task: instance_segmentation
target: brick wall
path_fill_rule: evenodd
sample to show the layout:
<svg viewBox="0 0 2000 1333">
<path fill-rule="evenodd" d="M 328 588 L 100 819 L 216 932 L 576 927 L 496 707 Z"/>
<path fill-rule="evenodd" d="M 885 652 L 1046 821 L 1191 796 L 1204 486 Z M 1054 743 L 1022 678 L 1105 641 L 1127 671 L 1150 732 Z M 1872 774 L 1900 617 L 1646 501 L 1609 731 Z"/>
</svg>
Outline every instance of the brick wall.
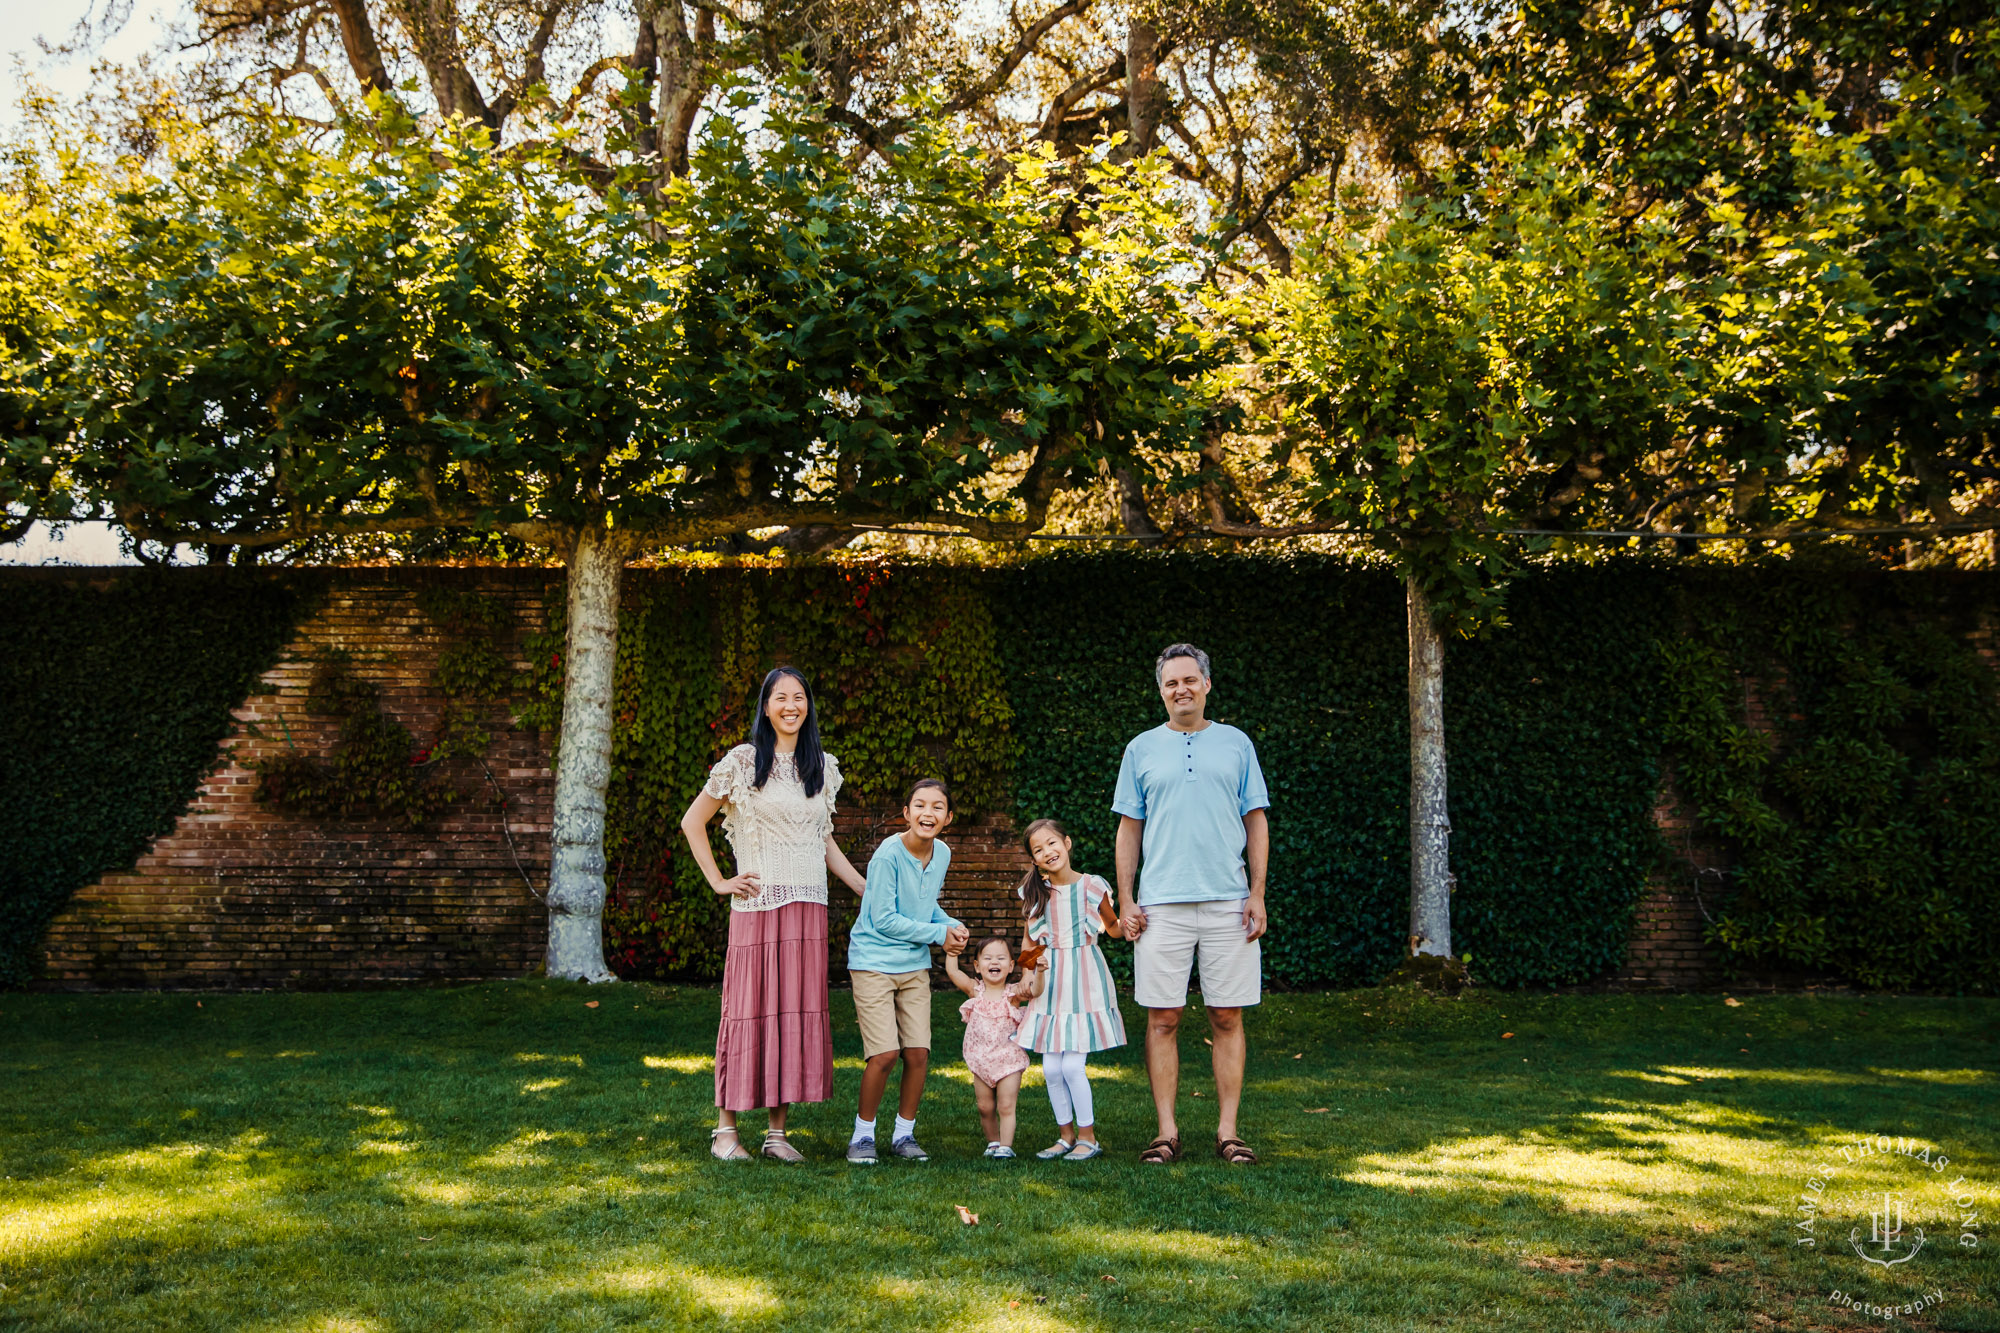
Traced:
<svg viewBox="0 0 2000 1333">
<path fill-rule="evenodd" d="M 245 764 L 292 744 L 327 753 L 338 724 L 306 713 L 303 703 L 313 653 L 325 647 L 349 651 L 357 674 L 380 686 L 383 706 L 424 744 L 435 734 L 444 700 L 430 680 L 442 642 L 414 602 L 419 589 L 434 583 L 477 589 L 513 610 L 513 652 L 563 586 L 557 570 L 486 568 L 354 572 L 341 578 L 252 698 L 238 708 L 222 762 L 178 824 L 127 873 L 110 875 L 81 891 L 50 928 L 46 978 L 58 987 L 311 987 L 525 975 L 540 967 L 545 937 L 544 911 L 523 882 L 522 869 L 537 888 L 545 883 L 551 786 L 548 755 L 535 734 L 513 730 L 503 708 L 495 707 L 488 765 L 505 801 L 505 820 L 484 775 L 472 767 L 451 776 L 465 795 L 435 829 L 418 834 L 385 820 L 344 821 L 290 817 L 252 800 L 255 776 Z M 1639 908 L 1627 962 L 1610 985 L 1689 988 L 1715 980 L 1696 895 L 1725 867 L 1717 848 L 1701 845 L 1690 813 L 1669 780 L 1656 816 L 1687 863 L 1650 887 Z M 983 815 L 955 825 L 948 837 L 955 858 L 945 891 L 946 908 L 981 934 L 1019 935 L 1012 889 L 1028 863 L 1006 818 Z M 899 826 L 892 816 L 844 810 L 836 833 L 862 857 Z M 1980 647 L 1993 651 L 1990 625 Z"/>
<path fill-rule="evenodd" d="M 444 641 L 415 605 L 418 590 L 435 583 L 476 590 L 509 606 L 514 627 L 509 646 L 519 668 L 522 635 L 542 623 L 546 598 L 563 594 L 560 573 L 545 570 L 437 569 L 355 574 L 340 580 L 263 679 L 263 690 L 237 707 L 222 762 L 174 827 L 127 873 L 110 875 L 79 892 L 50 928 L 45 982 L 61 988 L 180 987 L 320 987 L 526 975 L 540 968 L 545 942 L 545 913 L 522 879 L 546 886 L 552 761 L 535 733 L 514 730 L 504 706 L 490 712 L 494 742 L 485 757 L 494 783 L 470 763 L 444 775 L 464 794 L 434 828 L 417 833 L 396 821 L 295 818 L 255 801 L 253 762 L 292 746 L 325 755 L 335 742 L 339 722 L 307 714 L 304 702 L 315 653 L 334 647 L 352 654 L 354 674 L 381 689 L 381 707 L 427 746 L 446 702 L 430 679 Z M 978 933 L 1019 933 L 1009 896 L 1027 862 L 1009 821 L 988 815 L 953 825 L 945 905 Z M 836 834 L 863 857 L 901 825 L 888 817 L 844 810 Z M 504 826 L 493 786 L 505 797 Z"/>
<path fill-rule="evenodd" d="M 502 708 L 494 708 L 494 742 L 485 759 L 506 801 L 505 820 L 485 776 L 470 764 L 444 776 L 465 793 L 436 827 L 418 834 L 392 820 L 309 819 L 287 816 L 253 800 L 255 774 L 245 765 L 294 744 L 323 755 L 334 742 L 339 723 L 307 714 L 303 701 L 315 651 L 335 647 L 353 654 L 355 675 L 379 686 L 382 707 L 427 745 L 445 701 L 430 681 L 442 641 L 414 603 L 417 590 L 434 581 L 472 588 L 509 604 L 517 627 L 539 625 L 551 576 L 541 570 L 427 570 L 355 577 L 338 582 L 263 680 L 263 690 L 240 706 L 220 764 L 174 827 L 128 873 L 109 875 L 78 893 L 49 931 L 45 977 L 65 988 L 323 986 L 519 975 L 538 965 L 546 936 L 543 910 L 524 887 L 507 835 L 538 886 L 546 872 L 550 791 L 549 759 L 534 733 L 513 731 Z"/>
</svg>

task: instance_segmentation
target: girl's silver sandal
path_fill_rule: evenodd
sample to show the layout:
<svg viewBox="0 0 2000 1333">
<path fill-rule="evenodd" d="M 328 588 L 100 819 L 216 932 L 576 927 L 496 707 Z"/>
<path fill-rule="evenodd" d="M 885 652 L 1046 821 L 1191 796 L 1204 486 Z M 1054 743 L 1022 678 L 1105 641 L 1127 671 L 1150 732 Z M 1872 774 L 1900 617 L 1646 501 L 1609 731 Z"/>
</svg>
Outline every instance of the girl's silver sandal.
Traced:
<svg viewBox="0 0 2000 1333">
<path fill-rule="evenodd" d="M 743 1146 L 737 1131 L 734 1127 L 719 1127 L 711 1131 L 711 1155 L 719 1160 L 728 1161 L 751 1161 L 751 1155 Z M 731 1141 L 725 1149 L 721 1140 L 724 1135 L 731 1135 Z"/>
<path fill-rule="evenodd" d="M 790 1144 L 784 1131 L 774 1131 L 767 1132 L 761 1151 L 761 1156 L 789 1163 L 797 1163 L 805 1160 L 802 1154 Z"/>
<path fill-rule="evenodd" d="M 1047 1160 L 1066 1157 L 1077 1147 L 1076 1140 L 1059 1139 L 1058 1142 L 1040 1151 L 1036 1155 L 1038 1159 Z"/>
<path fill-rule="evenodd" d="M 1103 1154 L 1104 1150 L 1100 1142 L 1093 1141 L 1079 1141 L 1075 1147 L 1068 1153 L 1064 1155 L 1064 1161 L 1078 1161 L 1091 1159 Z"/>
</svg>

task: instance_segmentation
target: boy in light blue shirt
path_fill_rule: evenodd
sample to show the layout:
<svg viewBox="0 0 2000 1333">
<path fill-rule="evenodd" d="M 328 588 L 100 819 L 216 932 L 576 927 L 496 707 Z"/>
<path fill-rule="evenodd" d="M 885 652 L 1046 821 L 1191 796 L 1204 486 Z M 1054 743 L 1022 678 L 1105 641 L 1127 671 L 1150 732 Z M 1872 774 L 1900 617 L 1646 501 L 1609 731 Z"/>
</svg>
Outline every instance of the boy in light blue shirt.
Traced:
<svg viewBox="0 0 2000 1333">
<path fill-rule="evenodd" d="M 926 778 L 913 785 L 905 806 L 906 832 L 883 841 L 869 863 L 866 888 L 858 917 L 849 934 L 848 964 L 866 1061 L 856 1122 L 846 1159 L 853 1164 L 875 1164 L 875 1122 L 890 1071 L 900 1056 L 904 1067 L 890 1152 L 907 1160 L 928 1160 L 914 1136 L 915 1119 L 926 1078 L 931 1034 L 930 945 L 963 948 L 969 938 L 969 929 L 943 911 L 939 899 L 952 854 L 938 836 L 952 816 L 949 792 L 941 781 Z"/>
</svg>

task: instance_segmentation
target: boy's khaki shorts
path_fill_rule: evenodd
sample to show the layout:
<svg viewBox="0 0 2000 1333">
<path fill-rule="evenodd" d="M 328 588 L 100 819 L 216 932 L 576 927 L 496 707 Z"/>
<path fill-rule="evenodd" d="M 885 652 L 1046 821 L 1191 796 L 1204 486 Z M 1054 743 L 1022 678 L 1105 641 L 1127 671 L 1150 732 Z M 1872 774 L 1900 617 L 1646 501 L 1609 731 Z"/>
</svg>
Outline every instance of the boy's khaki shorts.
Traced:
<svg viewBox="0 0 2000 1333">
<path fill-rule="evenodd" d="M 850 974 L 855 1008 L 866 1058 L 906 1048 L 931 1048 L 931 987 L 929 970 L 924 969 L 895 974 L 856 970 Z"/>
</svg>

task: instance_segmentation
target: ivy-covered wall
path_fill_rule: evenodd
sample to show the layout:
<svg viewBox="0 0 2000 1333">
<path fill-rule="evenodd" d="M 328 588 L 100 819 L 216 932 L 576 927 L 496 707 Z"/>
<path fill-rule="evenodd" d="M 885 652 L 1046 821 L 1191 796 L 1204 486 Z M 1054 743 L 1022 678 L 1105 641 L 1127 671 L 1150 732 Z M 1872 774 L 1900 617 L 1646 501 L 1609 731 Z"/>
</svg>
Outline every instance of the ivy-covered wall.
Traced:
<svg viewBox="0 0 2000 1333">
<path fill-rule="evenodd" d="M 34 976 L 47 924 L 76 891 L 103 873 L 129 865 L 153 840 L 169 830 L 218 759 L 217 747 L 232 723 L 230 713 L 275 659 L 298 618 L 304 600 L 293 581 L 221 570 L 146 572 L 84 580 L 68 572 L 9 571 L 0 599 L 0 818 L 0 984 L 18 985 Z"/>
<path fill-rule="evenodd" d="M 1447 670 L 1456 946 L 1488 984 L 1580 982 L 1618 969 L 1647 876 L 1673 872 L 1652 809 L 1669 764 L 1732 868 L 1704 901 L 1712 943 L 1730 965 L 1847 977 L 1872 986 L 1987 991 L 1999 959 L 1992 868 L 2000 858 L 2000 744 L 1992 656 L 1996 577 L 1818 572 L 1791 567 L 1700 569 L 1626 562 L 1533 571 L 1510 594 L 1508 629 L 1451 646 Z M 613 890 L 607 925 L 614 965 L 626 976 L 715 976 L 726 917 L 681 846 L 675 821 L 715 758 L 746 734 L 756 681 L 776 660 L 806 668 L 848 782 L 842 804 L 881 817 L 858 838 L 863 855 L 911 777 L 936 772 L 953 782 L 962 810 L 1063 818 L 1085 868 L 1111 873 L 1110 792 L 1123 744 L 1162 717 L 1149 673 L 1160 645 L 1189 638 L 1214 656 L 1213 714 L 1255 737 L 1273 793 L 1270 976 L 1291 986 L 1370 983 L 1398 961 L 1407 909 L 1406 731 L 1401 593 L 1389 574 L 1332 558 L 1088 553 L 987 570 L 845 561 L 800 567 L 700 565 L 631 571 L 627 578 L 608 845 Z M 31 650 L 6 658 L 10 699 L 0 928 L 19 981 L 47 916 L 79 885 L 133 857 L 188 799 L 247 684 L 275 655 L 301 604 L 285 580 L 174 573 L 114 580 L 109 590 L 14 575 L 0 581 L 0 627 Z M 486 697 L 528 730 L 554 726 L 561 684 L 561 624 L 460 625 L 442 604 L 420 609 L 438 648 L 437 681 L 487 633 L 528 633 L 511 681 L 483 669 L 444 693 L 446 710 Z M 449 727 L 436 725 L 476 749 L 493 723 Z"/>
</svg>

